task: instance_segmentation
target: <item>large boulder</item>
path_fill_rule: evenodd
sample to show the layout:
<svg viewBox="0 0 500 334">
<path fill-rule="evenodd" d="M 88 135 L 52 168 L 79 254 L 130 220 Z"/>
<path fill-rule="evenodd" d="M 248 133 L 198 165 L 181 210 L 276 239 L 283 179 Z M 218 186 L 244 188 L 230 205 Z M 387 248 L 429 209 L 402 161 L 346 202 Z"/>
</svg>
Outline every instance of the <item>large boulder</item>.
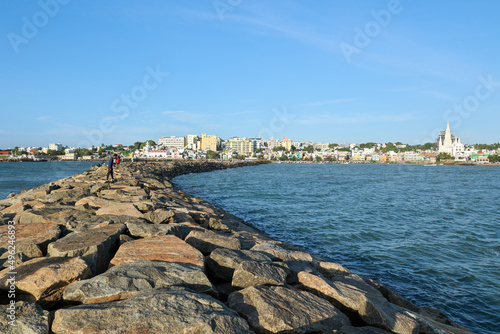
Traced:
<svg viewBox="0 0 500 334">
<path fill-rule="evenodd" d="M 228 301 L 231 308 L 239 312 L 248 322 L 253 330 L 258 333 L 296 333 L 331 332 L 334 330 L 339 330 L 344 326 L 350 325 L 349 319 L 331 304 L 325 300 L 305 291 L 300 291 L 278 286 L 266 287 L 268 286 L 260 286 L 258 287 L 250 287 L 237 292 L 233 292 L 229 297 Z"/>
<path fill-rule="evenodd" d="M 185 240 L 188 243 L 202 252 L 206 254 L 210 253 L 217 248 L 222 248 L 233 249 L 237 250 L 241 249 L 241 244 L 239 239 L 233 237 L 220 234 L 216 233 L 212 231 L 204 231 L 194 230 L 189 233 Z"/>
<path fill-rule="evenodd" d="M 134 237 L 146 238 L 165 235 L 170 234 L 174 235 L 181 239 L 185 239 L 186 237 L 193 228 L 191 228 L 185 225 L 181 224 L 174 223 L 170 224 L 160 224 L 162 225 L 148 223 L 126 222 L 130 234 Z"/>
<path fill-rule="evenodd" d="M 129 333 L 208 333 L 221 334 L 225 333 L 246 334 L 251 333 L 246 322 L 233 311 L 219 301 L 209 296 L 180 287 L 171 287 L 169 288 L 143 291 L 128 299 L 114 302 L 81 305 L 56 311 L 52 327 L 54 334 Z"/>
<path fill-rule="evenodd" d="M 204 265 L 204 259 L 202 253 L 182 240 L 172 235 L 165 235 L 156 237 L 140 239 L 127 242 L 121 245 L 114 257 L 111 261 L 110 266 L 116 265 L 123 262 L 131 262 L 141 260 L 161 261 L 168 262 L 174 262 L 203 267 Z"/>
<path fill-rule="evenodd" d="M 212 285 L 200 267 L 195 267 L 183 264 L 153 261 L 137 261 L 135 262 L 127 262 L 118 264 L 102 274 L 92 278 L 72 283 L 64 291 L 63 299 L 67 301 L 85 303 L 83 304 L 111 301 L 129 298 L 141 291 L 152 289 L 164 288 L 170 286 L 183 286 L 192 290 L 211 294 L 215 296 L 215 291 Z"/>
<path fill-rule="evenodd" d="M 164 209 L 157 209 L 156 211 L 150 212 L 144 214 L 144 218 L 150 221 L 155 224 L 166 224 L 170 222 L 173 222 L 173 218 L 175 213 L 173 211 Z"/>
<path fill-rule="evenodd" d="M 285 285 L 287 276 L 287 271 L 284 269 L 270 263 L 264 263 L 253 261 L 244 261 L 235 270 L 232 281 L 232 286 L 236 288 L 244 288 L 252 286 L 267 285 Z"/>
<path fill-rule="evenodd" d="M 91 271 L 89 267 L 83 259 L 79 258 L 51 257 L 46 258 L 36 258 L 28 261 L 16 268 L 15 283 L 16 287 L 21 299 L 32 301 L 36 301 L 43 306 L 49 306 L 61 300 L 64 289 L 67 285 L 75 281 L 90 277 Z M 4 269 L 0 274 L 0 290 L 9 290 L 12 282 L 11 278 L 10 269 Z"/>
<path fill-rule="evenodd" d="M 92 207 L 99 208 L 111 206 L 120 204 L 122 203 L 110 200 L 108 200 L 100 197 L 92 196 L 88 196 L 79 200 L 75 203 L 75 207 L 86 205 L 88 205 Z"/>
<path fill-rule="evenodd" d="M 111 206 L 103 207 L 96 211 L 96 215 L 122 215 L 140 218 L 144 217 L 143 216 L 143 214 L 131 203 L 127 203 L 123 204 L 115 205 Z"/>
<path fill-rule="evenodd" d="M 234 271 L 238 266 L 241 263 L 245 261 L 254 261 L 267 262 L 272 261 L 273 257 L 268 254 L 256 251 L 242 250 L 234 250 L 222 248 L 216 248 L 207 259 L 207 268 L 212 276 L 225 281 L 231 281 L 233 276 Z"/>
<path fill-rule="evenodd" d="M 267 253 L 280 259 L 283 261 L 306 261 L 310 262 L 313 261 L 313 257 L 309 254 L 300 250 L 296 249 L 288 249 L 285 247 L 293 248 L 289 245 L 282 244 L 277 242 L 266 241 L 257 244 L 250 249 Z"/>
<path fill-rule="evenodd" d="M 70 234 L 50 244 L 47 250 L 48 256 L 59 257 L 82 257 L 89 265 L 94 275 L 104 272 L 108 267 L 110 261 L 114 253 L 118 248 L 120 234 L 122 234 L 126 228 L 124 224 L 111 224 L 107 226 L 70 233 Z"/>
<path fill-rule="evenodd" d="M 350 278 L 343 281 L 331 281 L 319 275 L 315 275 L 308 272 L 299 272 L 298 277 L 299 281 L 306 289 L 327 299 L 340 309 L 359 319 L 368 325 L 372 325 L 378 327 L 398 333 L 418 334 L 420 327 L 418 322 L 413 314 L 388 302 L 378 291 L 361 280 Z"/>
<path fill-rule="evenodd" d="M 54 223 L 35 223 L 31 224 L 15 224 L 15 241 L 16 245 L 25 244 L 32 244 L 36 245 L 45 253 L 47 250 L 47 245 L 51 242 L 55 241 L 59 236 L 61 231 L 58 225 Z M 4 246 L 8 244 L 10 234 L 9 233 L 9 225 L 0 226 L 0 245 Z"/>
<path fill-rule="evenodd" d="M 7 334 L 49 334 L 49 312 L 42 309 L 38 304 L 24 301 L 18 301 L 13 305 L 0 305 L 0 333 Z"/>
</svg>

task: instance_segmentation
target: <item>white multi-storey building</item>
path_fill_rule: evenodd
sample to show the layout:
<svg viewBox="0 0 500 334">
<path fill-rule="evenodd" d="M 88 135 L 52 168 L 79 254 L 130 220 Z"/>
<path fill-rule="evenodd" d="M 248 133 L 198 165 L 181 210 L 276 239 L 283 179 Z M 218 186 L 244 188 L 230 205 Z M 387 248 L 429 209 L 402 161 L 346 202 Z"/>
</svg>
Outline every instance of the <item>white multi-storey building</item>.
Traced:
<svg viewBox="0 0 500 334">
<path fill-rule="evenodd" d="M 200 139 L 197 135 L 187 135 L 186 147 L 189 149 L 193 150 L 197 150 L 199 145 Z"/>
<path fill-rule="evenodd" d="M 49 145 L 48 149 L 51 150 L 58 151 L 62 150 L 62 144 L 60 143 L 49 143 Z"/>
<path fill-rule="evenodd" d="M 186 145 L 186 138 L 182 136 L 182 137 L 175 136 L 172 136 L 168 137 L 161 137 L 158 142 L 158 145 L 161 146 L 171 148 L 176 148 L 181 149 L 185 147 Z"/>
</svg>

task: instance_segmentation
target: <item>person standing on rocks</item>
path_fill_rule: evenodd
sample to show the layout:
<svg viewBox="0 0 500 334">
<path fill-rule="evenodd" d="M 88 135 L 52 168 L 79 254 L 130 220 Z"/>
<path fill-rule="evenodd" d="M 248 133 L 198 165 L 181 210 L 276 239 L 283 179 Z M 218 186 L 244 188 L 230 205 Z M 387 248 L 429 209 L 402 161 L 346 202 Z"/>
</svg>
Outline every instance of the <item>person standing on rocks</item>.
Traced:
<svg viewBox="0 0 500 334">
<path fill-rule="evenodd" d="M 113 169 L 114 159 L 118 158 L 117 157 L 117 154 L 115 154 L 109 159 L 108 164 L 108 170 L 107 174 L 106 181 L 108 181 L 110 174 L 111 176 L 112 181 L 114 181 Z"/>
</svg>

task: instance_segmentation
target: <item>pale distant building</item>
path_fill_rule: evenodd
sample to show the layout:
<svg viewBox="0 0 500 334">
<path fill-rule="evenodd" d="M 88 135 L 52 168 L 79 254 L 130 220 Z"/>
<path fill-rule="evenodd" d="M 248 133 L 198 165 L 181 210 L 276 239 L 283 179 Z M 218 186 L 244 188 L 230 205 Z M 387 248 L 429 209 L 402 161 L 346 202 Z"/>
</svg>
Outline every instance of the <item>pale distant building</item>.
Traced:
<svg viewBox="0 0 500 334">
<path fill-rule="evenodd" d="M 260 149 L 264 147 L 264 140 L 263 142 L 262 138 L 249 138 L 253 143 L 254 149 Z"/>
<path fill-rule="evenodd" d="M 254 151 L 254 143 L 252 140 L 243 138 L 232 138 L 234 139 L 230 139 L 225 142 L 226 146 L 226 150 L 229 152 L 236 152 L 239 154 L 252 154 Z"/>
<path fill-rule="evenodd" d="M 62 150 L 62 144 L 60 143 L 50 143 L 48 149 L 51 150 L 58 151 Z"/>
<path fill-rule="evenodd" d="M 217 136 L 215 135 L 207 135 L 203 133 L 201 136 L 201 145 L 200 149 L 203 151 L 212 150 L 212 151 L 216 151 L 217 149 L 217 142 L 218 144 Z"/>
<path fill-rule="evenodd" d="M 186 145 L 186 138 L 182 136 L 171 136 L 167 137 L 161 137 L 158 142 L 158 145 L 161 146 L 171 148 L 183 149 Z"/>
<path fill-rule="evenodd" d="M 280 146 L 280 141 L 277 139 L 272 138 L 267 140 L 267 145 L 269 149 L 274 149 L 272 148 L 276 147 Z"/>
<path fill-rule="evenodd" d="M 197 135 L 187 135 L 186 146 L 189 149 L 193 150 L 197 150 L 198 148 L 199 143 L 200 139 Z"/>
<path fill-rule="evenodd" d="M 408 151 L 404 152 L 404 161 L 415 162 L 419 160 L 419 158 L 420 154 L 412 151 Z"/>
<path fill-rule="evenodd" d="M 465 150 L 464 145 L 460 142 L 460 138 L 452 135 L 450 128 L 448 123 L 445 131 L 441 131 L 440 135 L 438 136 L 437 141 L 438 153 L 448 153 L 454 157 L 459 156 L 463 156 Z"/>
</svg>

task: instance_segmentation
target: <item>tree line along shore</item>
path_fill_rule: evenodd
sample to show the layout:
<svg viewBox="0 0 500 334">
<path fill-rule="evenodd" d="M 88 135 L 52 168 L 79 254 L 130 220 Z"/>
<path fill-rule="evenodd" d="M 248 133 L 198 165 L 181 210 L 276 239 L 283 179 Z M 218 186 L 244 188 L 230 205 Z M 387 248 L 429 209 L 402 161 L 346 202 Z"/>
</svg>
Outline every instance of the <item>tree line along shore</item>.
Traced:
<svg viewBox="0 0 500 334">
<path fill-rule="evenodd" d="M 301 333 L 472 333 L 466 329 L 453 323 L 439 310 L 419 307 L 379 283 L 363 278 L 339 264 L 323 260 L 291 245 L 274 240 L 237 217 L 209 203 L 178 190 L 170 182 L 177 175 L 256 165 L 262 162 L 171 161 L 164 163 L 140 163 L 118 165 L 115 171 L 116 182 L 106 182 L 106 168 L 94 167 L 83 173 L 11 195 L 0 201 L 0 262 L 5 268 L 0 273 L 0 333 Z"/>
</svg>

